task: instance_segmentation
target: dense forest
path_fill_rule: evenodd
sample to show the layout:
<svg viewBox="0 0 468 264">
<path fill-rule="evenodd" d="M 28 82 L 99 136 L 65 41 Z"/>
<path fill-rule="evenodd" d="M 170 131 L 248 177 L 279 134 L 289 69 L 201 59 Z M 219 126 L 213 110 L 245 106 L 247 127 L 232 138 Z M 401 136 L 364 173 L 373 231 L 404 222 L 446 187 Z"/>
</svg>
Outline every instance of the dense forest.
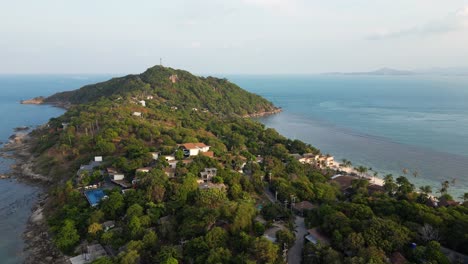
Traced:
<svg viewBox="0 0 468 264">
<path fill-rule="evenodd" d="M 35 171 L 54 178 L 47 215 L 54 242 L 61 251 L 70 256 L 80 255 L 83 244 L 101 244 L 106 250 L 106 256 L 95 259 L 93 263 L 285 263 L 285 256 L 295 241 L 295 212 L 291 204 L 306 200 L 314 205 L 314 209 L 302 212 L 308 229 L 316 229 L 328 242 L 306 243 L 301 256 L 303 263 L 388 263 L 396 253 L 408 263 L 451 263 L 443 252 L 447 248 L 468 255 L 468 203 L 439 207 L 428 205 L 430 190 L 416 192 L 416 188 L 404 177 L 386 176 L 384 190 L 375 192 L 370 190 L 368 180 L 357 177 L 345 193 L 331 177 L 338 172 L 319 166 L 300 163 L 292 154 L 320 154 L 319 150 L 298 140 L 287 139 L 275 131 L 243 116 L 249 114 L 272 111 L 276 108 L 265 99 L 249 93 L 224 79 L 196 77 L 187 72 L 156 66 L 139 75 L 132 75 L 85 87 L 76 91 L 57 94 L 46 99 L 47 102 L 67 101 L 73 104 L 63 116 L 51 119 L 47 125 L 33 132 L 36 142 L 33 150 L 36 157 Z M 211 155 L 188 156 L 181 147 L 184 143 L 202 143 L 210 147 Z M 84 195 L 89 186 L 98 186 L 106 195 L 96 206 L 91 206 Z M 109 168 L 121 173 L 129 187 L 109 184 Z M 203 174 L 207 168 L 214 168 L 217 174 L 203 183 Z M 90 163 L 97 156 L 104 159 L 86 171 L 82 165 Z M 274 227 L 279 227 L 274 239 L 267 239 L 266 233 Z M 444 200 L 453 200 L 445 190 L 439 194 Z"/>
</svg>

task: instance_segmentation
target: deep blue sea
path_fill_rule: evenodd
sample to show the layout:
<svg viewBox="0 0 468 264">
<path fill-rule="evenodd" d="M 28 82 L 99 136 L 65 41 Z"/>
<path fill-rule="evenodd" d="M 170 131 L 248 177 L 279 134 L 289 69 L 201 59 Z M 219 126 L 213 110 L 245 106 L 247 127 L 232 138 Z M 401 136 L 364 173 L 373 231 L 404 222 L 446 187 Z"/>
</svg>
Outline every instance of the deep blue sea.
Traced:
<svg viewBox="0 0 468 264">
<path fill-rule="evenodd" d="M 35 127 L 45 123 L 52 117 L 58 116 L 64 112 L 62 109 L 49 106 L 21 105 L 20 100 L 43 95 L 47 96 L 59 91 L 75 89 L 87 84 L 110 78 L 107 76 L 60 76 L 18 75 L 0 75 L 0 142 L 7 142 L 10 135 L 14 134 L 14 128 L 21 126 Z M 10 179 L 8 180 L 0 180 L 0 263 L 5 264 L 21 263 L 23 259 L 23 247 L 22 234 L 30 214 L 31 208 L 41 189 L 37 187 L 27 185 L 20 183 L 15 180 Z M 14 161 L 0 157 L 0 175 L 8 171 Z"/>
<path fill-rule="evenodd" d="M 403 175 L 403 169 L 409 169 L 407 177 L 418 187 L 422 185 L 432 185 L 434 194 L 443 180 L 449 180 L 451 184 L 450 190 L 455 199 L 468 190 L 468 77 L 404 76 L 358 76 L 312 75 L 310 76 L 228 76 L 230 80 L 244 88 L 265 97 L 284 110 L 281 114 L 258 119 L 267 126 L 274 128 L 287 137 L 300 139 L 317 147 L 324 153 L 333 154 L 338 161 L 344 158 L 352 161 L 355 166 L 362 165 L 372 168 L 382 176 L 391 173 L 396 176 Z M 412 176 L 412 171 L 418 171 L 419 177 Z"/>
</svg>

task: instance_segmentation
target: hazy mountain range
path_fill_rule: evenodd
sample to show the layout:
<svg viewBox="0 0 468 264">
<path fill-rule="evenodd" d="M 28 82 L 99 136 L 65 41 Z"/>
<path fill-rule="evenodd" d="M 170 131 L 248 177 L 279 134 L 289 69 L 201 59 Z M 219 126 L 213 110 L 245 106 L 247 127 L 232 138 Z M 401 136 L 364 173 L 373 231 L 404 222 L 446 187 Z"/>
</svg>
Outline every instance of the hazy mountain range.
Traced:
<svg viewBox="0 0 468 264">
<path fill-rule="evenodd" d="M 338 72 L 324 73 L 330 75 L 369 75 L 390 76 L 413 75 L 436 75 L 459 76 L 468 76 L 468 68 L 455 68 L 457 67 L 450 68 L 446 68 L 437 67 L 433 68 L 417 70 L 404 70 L 389 68 L 382 68 L 374 71 L 362 72 Z"/>
</svg>

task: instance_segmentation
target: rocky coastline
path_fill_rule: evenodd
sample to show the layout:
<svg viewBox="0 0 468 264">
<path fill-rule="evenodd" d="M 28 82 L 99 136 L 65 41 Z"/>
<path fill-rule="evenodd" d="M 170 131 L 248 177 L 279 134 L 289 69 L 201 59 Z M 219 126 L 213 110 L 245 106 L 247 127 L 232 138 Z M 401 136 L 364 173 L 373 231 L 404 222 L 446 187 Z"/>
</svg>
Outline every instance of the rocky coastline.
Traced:
<svg viewBox="0 0 468 264">
<path fill-rule="evenodd" d="M 20 101 L 21 104 L 40 105 L 50 105 L 56 107 L 65 109 L 69 109 L 71 105 L 69 102 L 55 101 L 48 101 L 47 98 L 43 97 L 44 96 L 41 96 L 30 99 Z"/>
<path fill-rule="evenodd" d="M 255 112 L 257 113 L 248 114 L 243 116 L 244 118 L 248 118 L 263 117 L 280 113 L 282 112 L 282 108 L 276 107 L 273 110 L 269 111 Z"/>
<path fill-rule="evenodd" d="M 31 104 L 36 105 L 43 104 L 45 99 L 44 97 L 40 96 L 39 97 L 31 98 L 33 99 L 21 100 L 20 103 L 23 104 Z"/>
<path fill-rule="evenodd" d="M 29 264 L 64 263 L 68 263 L 67 259 L 55 246 L 48 231 L 48 227 L 44 213 L 44 209 L 48 203 L 47 187 L 52 180 L 46 176 L 38 174 L 33 171 L 34 158 L 31 152 L 31 147 L 32 139 L 29 134 L 17 133 L 9 138 L 11 140 L 0 149 L 0 155 L 7 158 L 14 159 L 16 163 L 11 166 L 11 171 L 3 176 L 10 178 L 14 178 L 23 183 L 42 187 L 43 192 L 39 194 L 36 202 L 31 210 L 31 214 L 29 218 L 23 235 L 23 239 L 25 244 L 24 251 L 24 263 Z"/>
</svg>

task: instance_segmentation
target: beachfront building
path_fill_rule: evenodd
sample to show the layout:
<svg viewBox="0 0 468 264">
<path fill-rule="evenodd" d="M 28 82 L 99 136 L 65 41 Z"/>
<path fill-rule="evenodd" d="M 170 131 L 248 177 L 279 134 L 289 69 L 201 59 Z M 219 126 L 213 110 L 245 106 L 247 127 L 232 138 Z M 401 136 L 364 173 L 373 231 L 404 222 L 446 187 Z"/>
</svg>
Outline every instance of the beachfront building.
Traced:
<svg viewBox="0 0 468 264">
<path fill-rule="evenodd" d="M 317 167 L 322 168 L 333 167 L 336 165 L 333 156 L 325 155 L 327 156 L 316 155 L 315 158 L 314 157 Z"/>
<path fill-rule="evenodd" d="M 180 145 L 180 148 L 184 150 L 184 152 L 188 154 L 190 156 L 196 156 L 203 152 L 208 152 L 210 148 L 210 146 L 206 145 L 203 143 L 186 143 Z"/>
</svg>

